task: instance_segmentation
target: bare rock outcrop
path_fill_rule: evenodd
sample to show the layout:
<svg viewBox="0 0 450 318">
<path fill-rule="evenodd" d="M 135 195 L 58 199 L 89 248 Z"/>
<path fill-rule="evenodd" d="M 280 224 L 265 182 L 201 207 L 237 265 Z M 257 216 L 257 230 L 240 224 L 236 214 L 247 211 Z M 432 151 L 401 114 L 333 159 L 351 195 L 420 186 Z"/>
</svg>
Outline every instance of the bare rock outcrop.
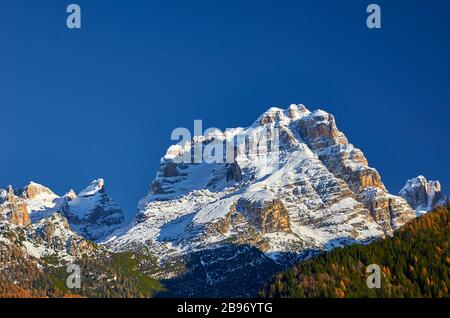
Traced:
<svg viewBox="0 0 450 318">
<path fill-rule="evenodd" d="M 262 234 L 281 231 L 284 232 L 291 232 L 289 215 L 284 205 L 280 199 L 275 198 L 272 194 L 267 191 L 261 191 L 261 192 L 243 196 L 238 200 L 236 210 L 244 215 L 255 228 L 257 228 Z"/>
<path fill-rule="evenodd" d="M 26 226 L 31 223 L 26 204 L 22 199 L 15 195 L 13 188 L 10 185 L 7 190 L 2 190 L 2 194 L 0 196 L 0 214 L 4 215 L 10 222 L 16 225 L 21 226 Z"/>
<path fill-rule="evenodd" d="M 298 123 L 298 128 L 301 136 L 312 150 L 316 153 L 319 158 L 327 168 L 331 172 L 338 178 L 344 180 L 356 196 L 357 200 L 363 204 L 365 208 L 369 210 L 375 221 L 382 226 L 386 234 L 391 234 L 394 230 L 416 216 L 410 206 L 400 197 L 389 194 L 389 193 L 382 182 L 381 177 L 377 170 L 369 166 L 366 158 L 361 150 L 350 144 L 344 134 L 338 130 L 334 117 L 326 112 L 319 110 L 301 119 Z"/>
</svg>

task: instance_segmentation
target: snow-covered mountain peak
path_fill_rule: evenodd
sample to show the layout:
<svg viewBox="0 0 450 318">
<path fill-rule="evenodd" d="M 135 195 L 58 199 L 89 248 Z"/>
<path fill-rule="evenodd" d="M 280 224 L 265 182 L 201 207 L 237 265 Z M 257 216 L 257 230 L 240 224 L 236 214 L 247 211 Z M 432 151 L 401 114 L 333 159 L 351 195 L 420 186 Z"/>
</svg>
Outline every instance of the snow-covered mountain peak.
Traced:
<svg viewBox="0 0 450 318">
<path fill-rule="evenodd" d="M 287 109 L 283 109 L 278 107 L 271 107 L 260 116 L 251 127 L 262 125 L 263 126 L 269 124 L 275 124 L 283 126 L 286 126 L 296 121 L 305 116 L 310 114 L 310 111 L 302 104 L 291 104 Z"/>
<path fill-rule="evenodd" d="M 104 179 L 100 178 L 99 179 L 93 180 L 90 185 L 83 190 L 78 194 L 78 196 L 83 197 L 87 197 L 92 196 L 103 190 L 105 185 Z"/>
<path fill-rule="evenodd" d="M 5 214 L 14 224 L 23 225 L 27 225 L 30 223 L 37 224 L 57 215 L 67 218 L 68 223 L 73 231 L 87 239 L 96 240 L 101 240 L 107 237 L 114 231 L 123 225 L 124 221 L 124 215 L 122 210 L 114 200 L 109 197 L 105 190 L 105 183 L 103 179 L 96 179 L 77 196 L 75 191 L 71 190 L 61 198 L 48 188 L 35 182 L 31 182 L 26 186 L 20 189 L 15 190 L 10 186 L 7 191 L 4 190 L 0 192 L 0 214 Z"/>
<path fill-rule="evenodd" d="M 31 181 L 30 181 L 28 185 L 23 188 L 18 190 L 17 192 L 27 199 L 33 199 L 39 196 L 50 196 L 57 197 L 57 195 L 50 189 L 41 184 Z"/>
<path fill-rule="evenodd" d="M 65 196 L 60 208 L 68 220 L 73 230 L 84 237 L 96 241 L 105 239 L 113 232 L 124 225 L 124 215 L 123 211 L 120 207 L 107 193 L 105 189 L 105 183 L 103 179 L 96 179 L 87 187 L 76 196 L 74 192 L 70 192 Z"/>
<path fill-rule="evenodd" d="M 291 104 L 288 109 L 285 110 L 285 112 L 291 119 L 295 121 L 304 116 L 309 114 L 310 112 L 306 107 L 305 105 L 301 104 Z"/>
<path fill-rule="evenodd" d="M 72 200 L 76 198 L 77 196 L 76 192 L 74 191 L 76 190 L 71 189 L 63 196 L 69 200 Z"/>
<path fill-rule="evenodd" d="M 400 190 L 399 195 L 403 197 L 413 209 L 415 209 L 418 214 L 421 214 L 429 211 L 435 207 L 435 206 L 447 204 L 448 200 L 447 196 L 442 193 L 441 185 L 439 181 L 428 181 L 424 176 L 420 175 L 418 177 L 410 179 L 406 182 L 405 186 Z"/>
<path fill-rule="evenodd" d="M 28 185 L 20 189 L 15 191 L 17 195 L 21 197 L 26 203 L 27 207 L 32 219 L 33 219 L 33 213 L 37 212 L 41 212 L 45 210 L 50 209 L 54 207 L 59 196 L 55 194 L 52 190 L 45 186 L 35 182 L 31 181 Z"/>
<path fill-rule="evenodd" d="M 302 105 L 293 104 L 287 109 L 273 107 L 266 111 L 250 127 L 230 129 L 226 133 L 215 131 L 205 136 L 200 136 L 191 143 L 171 147 L 162 159 L 155 179 L 151 184 L 149 194 L 139 202 L 137 214 L 131 226 L 123 230 L 106 244 L 115 251 L 142 246 L 153 251 L 161 262 L 173 262 L 177 259 L 189 258 L 192 253 L 214 254 L 214 249 L 226 246 L 231 252 L 230 259 L 234 258 L 233 253 L 240 256 L 242 245 L 259 251 L 265 260 L 272 259 L 278 264 L 287 264 L 296 259 L 304 258 L 312 252 L 392 234 L 394 230 L 416 216 L 404 199 L 388 193 L 382 182 L 379 173 L 369 165 L 361 150 L 353 146 L 337 127 L 334 116 L 322 110 L 310 111 Z M 279 147 L 257 142 L 254 150 L 247 141 L 244 147 L 236 146 L 239 150 L 232 162 L 196 163 L 175 161 L 177 157 L 186 153 L 191 154 L 195 143 L 202 143 L 206 147 L 216 140 L 222 145 L 224 140 L 237 139 L 246 140 L 266 134 L 274 134 L 278 128 Z M 199 261 L 209 277 L 216 275 L 205 261 Z M 207 256 L 211 265 L 216 264 L 213 256 Z M 248 257 L 247 264 L 254 264 L 255 258 Z M 218 251 L 221 266 L 227 268 Z M 238 270 L 230 265 L 229 271 Z M 169 269 L 167 275 L 173 275 Z"/>
</svg>

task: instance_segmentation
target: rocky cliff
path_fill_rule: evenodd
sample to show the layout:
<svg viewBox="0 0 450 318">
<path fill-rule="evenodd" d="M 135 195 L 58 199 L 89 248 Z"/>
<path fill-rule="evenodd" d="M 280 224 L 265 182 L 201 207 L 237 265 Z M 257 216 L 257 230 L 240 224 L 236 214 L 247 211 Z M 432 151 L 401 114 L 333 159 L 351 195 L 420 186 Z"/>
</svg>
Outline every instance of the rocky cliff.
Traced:
<svg viewBox="0 0 450 318">
<path fill-rule="evenodd" d="M 0 216 L 10 221 L 12 224 L 20 226 L 25 226 L 31 223 L 26 204 L 21 198 L 15 195 L 13 188 L 10 185 L 7 190 L 0 189 Z"/>
</svg>

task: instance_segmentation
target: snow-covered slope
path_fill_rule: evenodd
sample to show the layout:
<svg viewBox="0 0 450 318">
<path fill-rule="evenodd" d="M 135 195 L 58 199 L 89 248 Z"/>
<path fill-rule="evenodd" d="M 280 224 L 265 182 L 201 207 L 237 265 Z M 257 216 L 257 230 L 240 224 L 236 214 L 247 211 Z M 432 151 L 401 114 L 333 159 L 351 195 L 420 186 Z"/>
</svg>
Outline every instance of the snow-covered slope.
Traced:
<svg viewBox="0 0 450 318">
<path fill-rule="evenodd" d="M 75 231 L 85 237 L 95 241 L 99 241 L 106 238 L 116 230 L 124 225 L 124 215 L 122 210 L 115 201 L 110 198 L 105 191 L 103 178 L 93 181 L 90 185 L 76 196 L 67 195 L 64 199 L 62 211 Z"/>
<path fill-rule="evenodd" d="M 87 255 L 95 251 L 95 246 L 90 242 L 71 230 L 66 218 L 60 214 L 56 213 L 31 224 L 26 227 L 14 224 L 6 220 L 0 220 L 0 244 L 6 247 L 13 245 L 27 255 L 37 259 L 44 259 L 56 266 L 57 265 L 70 262 L 84 254 Z"/>
<path fill-rule="evenodd" d="M 249 128 L 236 128 L 223 133 L 216 131 L 204 136 L 194 137 L 191 143 L 171 147 L 162 159 L 156 178 L 151 184 L 149 194 L 140 201 L 137 214 L 132 224 L 115 235 L 106 245 L 113 250 L 125 250 L 133 248 L 148 248 L 157 254 L 162 263 L 184 262 L 188 272 L 192 256 L 201 253 L 200 262 L 190 266 L 201 266 L 206 274 L 203 278 L 208 284 L 217 283 L 212 277 L 228 263 L 223 260 L 219 262 L 220 254 L 213 253 L 225 247 L 235 255 L 245 255 L 248 246 L 253 254 L 259 252 L 261 257 L 275 265 L 285 265 L 316 251 L 330 249 L 344 244 L 363 242 L 386 235 L 413 218 L 415 214 L 403 198 L 388 194 L 377 171 L 369 166 L 362 152 L 347 141 L 345 135 L 337 129 L 333 116 L 321 110 L 311 112 L 302 105 L 292 105 L 287 109 L 272 108 L 263 114 Z M 279 135 L 278 144 L 259 142 L 252 150 L 247 142 L 238 146 L 233 162 L 223 163 L 182 163 L 179 158 L 192 155 L 199 143 L 206 147 L 216 144 L 226 144 L 232 140 L 246 140 L 264 135 L 270 136 Z M 174 270 L 168 265 L 166 277 L 181 275 L 178 267 Z M 255 256 L 244 260 L 250 264 L 255 260 Z"/>
</svg>

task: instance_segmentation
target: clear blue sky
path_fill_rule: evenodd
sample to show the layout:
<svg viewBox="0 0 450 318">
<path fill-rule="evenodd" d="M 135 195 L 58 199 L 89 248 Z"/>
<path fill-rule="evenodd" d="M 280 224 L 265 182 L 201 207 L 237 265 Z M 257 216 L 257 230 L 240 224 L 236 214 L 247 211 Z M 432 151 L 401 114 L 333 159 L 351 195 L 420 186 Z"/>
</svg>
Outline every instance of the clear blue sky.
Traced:
<svg viewBox="0 0 450 318">
<path fill-rule="evenodd" d="M 2 136 L 0 159 L 0 188 L 10 184 L 20 188 L 31 180 L 43 183 L 62 195 L 70 188 L 81 189 L 95 178 L 104 177 L 110 194 L 126 209 L 129 217 L 135 214 L 137 201 L 146 194 L 150 182 L 154 178 L 160 157 L 171 143 L 170 134 L 174 127 L 193 127 L 193 119 L 204 119 L 204 126 L 224 128 L 250 125 L 259 114 L 271 106 L 287 107 L 291 103 L 305 103 L 310 109 L 321 108 L 335 114 L 339 128 L 367 155 L 370 164 L 379 170 L 388 189 L 396 193 L 408 178 L 421 174 L 429 178 L 441 180 L 444 189 L 450 190 L 450 175 L 448 167 L 450 126 L 450 0 L 368 1 L 353 0 L 269 1 L 206 0 L 174 1 L 114 1 L 110 0 L 34 1 L 2 1 L 0 13 L 0 120 Z M 372 2 L 380 3 L 382 10 L 382 30 L 368 30 L 365 24 L 367 5 Z M 65 7 L 72 2 L 78 3 L 82 10 L 82 30 L 67 30 Z"/>
</svg>

